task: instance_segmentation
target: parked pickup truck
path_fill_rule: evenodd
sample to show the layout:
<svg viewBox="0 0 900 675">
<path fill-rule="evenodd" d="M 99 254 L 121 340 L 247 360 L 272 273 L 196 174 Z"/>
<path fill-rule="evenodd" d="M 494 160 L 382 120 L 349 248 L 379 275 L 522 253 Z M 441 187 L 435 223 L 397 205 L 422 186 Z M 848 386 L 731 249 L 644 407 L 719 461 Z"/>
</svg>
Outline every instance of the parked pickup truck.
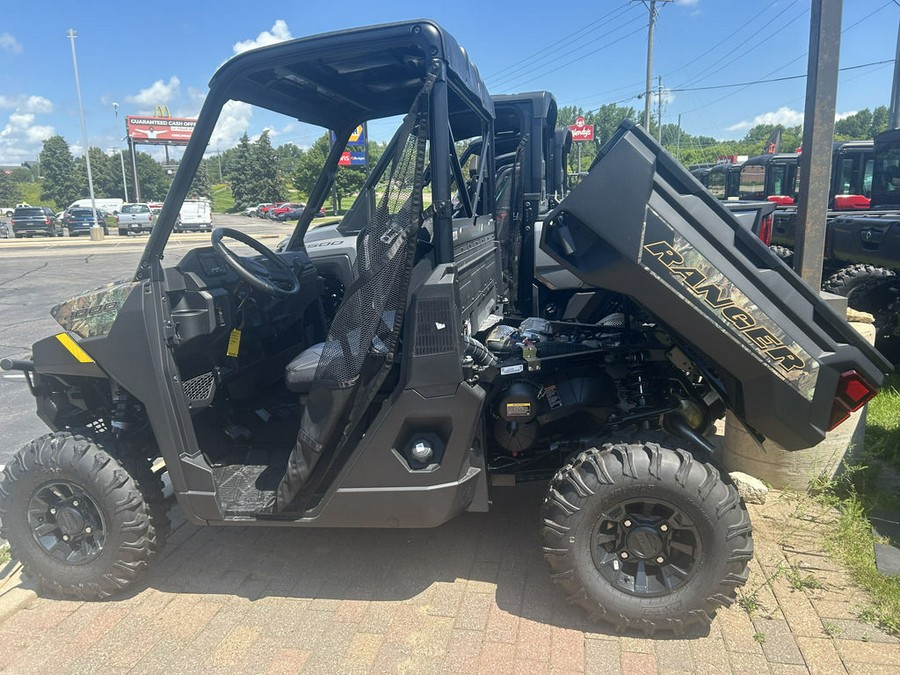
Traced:
<svg viewBox="0 0 900 675">
<path fill-rule="evenodd" d="M 121 236 L 126 236 L 132 233 L 151 232 L 155 220 L 150 207 L 147 203 L 129 203 L 123 205 L 116 219 L 118 226 L 118 234 Z"/>
</svg>

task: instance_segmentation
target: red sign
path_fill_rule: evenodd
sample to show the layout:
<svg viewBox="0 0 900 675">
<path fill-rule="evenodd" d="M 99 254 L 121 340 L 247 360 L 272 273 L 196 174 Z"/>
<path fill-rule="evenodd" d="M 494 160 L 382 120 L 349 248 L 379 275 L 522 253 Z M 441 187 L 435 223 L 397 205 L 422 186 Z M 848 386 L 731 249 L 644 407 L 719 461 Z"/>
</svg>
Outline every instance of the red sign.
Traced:
<svg viewBox="0 0 900 675">
<path fill-rule="evenodd" d="M 585 124 L 585 119 L 580 116 L 575 119 L 575 124 L 569 125 L 569 129 L 572 133 L 572 137 L 573 141 L 594 141 L 594 125 Z"/>
<path fill-rule="evenodd" d="M 196 125 L 196 119 L 161 117 L 153 117 L 125 116 L 127 133 L 134 143 L 164 145 L 187 145 Z"/>
</svg>

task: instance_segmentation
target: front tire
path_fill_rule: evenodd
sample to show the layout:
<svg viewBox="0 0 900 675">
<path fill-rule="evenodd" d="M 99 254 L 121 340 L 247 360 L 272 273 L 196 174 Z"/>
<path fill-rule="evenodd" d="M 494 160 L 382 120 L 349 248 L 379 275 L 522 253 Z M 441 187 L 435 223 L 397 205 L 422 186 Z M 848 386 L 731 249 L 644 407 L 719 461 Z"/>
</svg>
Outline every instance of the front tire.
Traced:
<svg viewBox="0 0 900 675">
<path fill-rule="evenodd" d="M 787 247 L 779 245 L 770 245 L 769 248 L 774 253 L 789 267 L 793 269 L 794 255 L 794 251 Z"/>
<path fill-rule="evenodd" d="M 164 542 L 168 529 L 160 478 L 151 471 L 149 461 L 142 457 L 116 458 L 95 440 L 68 432 L 56 432 L 39 438 L 22 448 L 5 468 L 0 483 L 0 534 L 10 542 L 11 553 L 40 584 L 43 589 L 62 595 L 84 599 L 100 599 L 121 591 L 136 581 Z"/>
<path fill-rule="evenodd" d="M 753 548 L 749 515 L 733 484 L 724 481 L 718 469 L 683 450 L 674 450 L 649 442 L 616 444 L 586 451 L 561 469 L 552 480 L 542 508 L 542 538 L 544 555 L 551 567 L 553 580 L 567 593 L 570 601 L 583 607 L 592 619 L 610 624 L 620 632 L 633 631 L 649 635 L 664 629 L 681 635 L 695 626 L 708 626 L 718 607 L 732 604 L 737 588 L 746 582 Z"/>
</svg>

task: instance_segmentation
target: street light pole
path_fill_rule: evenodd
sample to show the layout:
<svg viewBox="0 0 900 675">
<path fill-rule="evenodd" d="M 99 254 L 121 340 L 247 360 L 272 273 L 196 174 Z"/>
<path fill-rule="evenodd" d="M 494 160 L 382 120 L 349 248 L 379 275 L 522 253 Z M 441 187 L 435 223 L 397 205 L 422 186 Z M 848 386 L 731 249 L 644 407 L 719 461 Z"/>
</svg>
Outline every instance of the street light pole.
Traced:
<svg viewBox="0 0 900 675">
<path fill-rule="evenodd" d="M 119 147 L 116 151 L 120 158 L 123 186 L 124 201 L 128 203 L 128 196 L 126 175 L 124 159 L 124 151 Z M 115 101 L 113 104 L 115 114 L 116 128 L 118 124 L 118 114 L 119 104 Z"/>
<path fill-rule="evenodd" d="M 85 151 L 85 157 L 89 189 L 91 201 L 93 218 L 93 224 L 91 230 L 91 238 L 95 240 L 103 239 L 103 232 L 98 219 L 92 176 L 89 152 L 88 138 L 86 128 L 77 62 L 74 39 L 78 36 L 74 29 L 69 29 L 66 35 L 70 40 L 77 96 L 80 117 L 82 136 L 82 141 Z"/>
</svg>

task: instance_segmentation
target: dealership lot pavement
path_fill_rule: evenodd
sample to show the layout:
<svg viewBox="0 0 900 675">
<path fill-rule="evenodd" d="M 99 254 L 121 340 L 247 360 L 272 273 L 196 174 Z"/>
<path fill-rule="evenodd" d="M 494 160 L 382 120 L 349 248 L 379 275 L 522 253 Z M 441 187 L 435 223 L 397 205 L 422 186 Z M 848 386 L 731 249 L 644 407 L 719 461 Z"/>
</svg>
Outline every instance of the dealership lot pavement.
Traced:
<svg viewBox="0 0 900 675">
<path fill-rule="evenodd" d="M 900 642 L 856 618 L 867 602 L 864 593 L 823 553 L 821 537 L 833 515 L 790 494 L 770 493 L 766 506 L 751 506 L 757 549 L 743 603 L 721 611 L 705 636 L 658 639 L 614 635 L 592 626 L 553 586 L 539 551 L 536 522 L 543 485 L 496 489 L 490 514 L 466 514 L 434 530 L 300 530 L 277 528 L 204 528 L 180 523 L 154 569 L 131 595 L 111 601 L 86 603 L 41 597 L 0 624 L 0 671 L 15 673 L 163 673 L 430 672 L 537 673 L 896 673 L 900 667 Z M 797 575 L 812 575 L 817 584 L 796 584 Z M 0 588 L 0 597 L 22 589 Z"/>
<path fill-rule="evenodd" d="M 205 528 L 185 523 L 176 505 L 169 512 L 176 528 L 155 567 L 126 597 L 87 603 L 36 595 L 12 562 L 0 571 L 0 671 L 14 673 L 176 673 L 410 672 L 761 673 L 894 673 L 900 671 L 900 642 L 858 619 L 868 598 L 824 551 L 823 537 L 835 515 L 794 494 L 772 492 L 765 506 L 751 506 L 757 549 L 742 602 L 720 612 L 707 634 L 654 639 L 613 635 L 593 625 L 553 587 L 538 542 L 538 507 L 545 486 L 534 482 L 516 488 L 495 488 L 489 514 L 466 514 L 434 530 L 331 530 L 239 527 Z M 147 237 L 104 240 L 0 240 L 0 356 L 27 357 L 32 342 L 59 329 L 47 312 L 53 304 L 79 291 L 131 275 Z M 7 462 L 16 448 L 44 431 L 22 378 L 13 373 L 0 377 L 0 465 Z M 273 247 L 291 227 L 236 217 L 216 217 L 215 225 L 238 226 Z M 206 244 L 208 234 L 176 235 L 167 249 L 166 264 L 174 264 L 189 248 Z"/>
</svg>

